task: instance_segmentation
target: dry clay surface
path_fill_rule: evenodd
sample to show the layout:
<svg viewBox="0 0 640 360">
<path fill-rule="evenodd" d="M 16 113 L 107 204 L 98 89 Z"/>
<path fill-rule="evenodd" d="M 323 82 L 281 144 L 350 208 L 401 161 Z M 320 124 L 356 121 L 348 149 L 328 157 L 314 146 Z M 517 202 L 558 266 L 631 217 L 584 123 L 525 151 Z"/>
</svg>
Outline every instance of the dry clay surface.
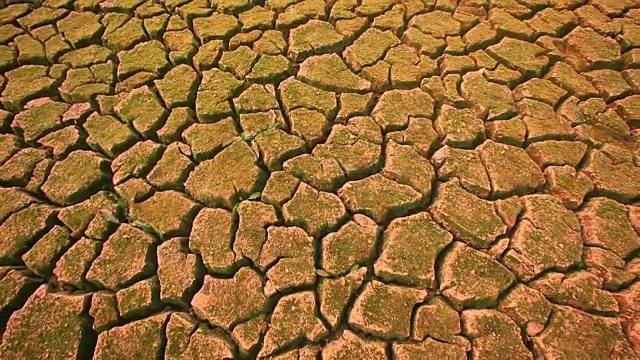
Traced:
<svg viewBox="0 0 640 360">
<path fill-rule="evenodd" d="M 639 359 L 640 343 L 640 0 L 231 0 L 0 0 L 0 359 L 154 359 Z"/>
</svg>

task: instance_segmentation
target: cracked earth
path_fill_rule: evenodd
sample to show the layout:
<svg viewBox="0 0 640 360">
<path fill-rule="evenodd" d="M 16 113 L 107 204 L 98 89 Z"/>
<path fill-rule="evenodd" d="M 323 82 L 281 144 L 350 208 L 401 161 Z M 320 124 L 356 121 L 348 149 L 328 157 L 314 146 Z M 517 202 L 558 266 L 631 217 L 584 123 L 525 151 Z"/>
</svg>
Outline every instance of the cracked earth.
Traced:
<svg viewBox="0 0 640 360">
<path fill-rule="evenodd" d="M 75 359 L 638 359 L 640 347 L 640 0 L 78 0 L 0 1 L 0 359 Z"/>
</svg>

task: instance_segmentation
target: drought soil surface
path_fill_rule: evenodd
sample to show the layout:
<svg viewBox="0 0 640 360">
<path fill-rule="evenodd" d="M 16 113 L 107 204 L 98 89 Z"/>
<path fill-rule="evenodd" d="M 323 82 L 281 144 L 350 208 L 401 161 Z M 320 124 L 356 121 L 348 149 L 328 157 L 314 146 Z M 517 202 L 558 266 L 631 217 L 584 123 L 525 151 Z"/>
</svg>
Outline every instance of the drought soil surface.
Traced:
<svg viewBox="0 0 640 360">
<path fill-rule="evenodd" d="M 637 359 L 640 352 L 640 1 L 636 0 L 231 0 L 0 0 L 0 359 L 153 359 L 519 359 Z"/>
</svg>

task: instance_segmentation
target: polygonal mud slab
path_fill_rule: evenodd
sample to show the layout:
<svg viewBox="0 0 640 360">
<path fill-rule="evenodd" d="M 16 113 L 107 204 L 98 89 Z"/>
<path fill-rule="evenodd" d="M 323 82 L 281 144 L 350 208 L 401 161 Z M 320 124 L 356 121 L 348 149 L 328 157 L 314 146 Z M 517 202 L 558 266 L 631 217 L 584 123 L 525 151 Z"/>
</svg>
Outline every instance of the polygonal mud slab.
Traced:
<svg viewBox="0 0 640 360">
<path fill-rule="evenodd" d="M 114 159 L 110 166 L 113 174 L 112 182 L 117 185 L 131 178 L 142 178 L 147 175 L 157 161 L 161 157 L 164 147 L 152 141 L 148 140 L 147 141 L 139 142 L 134 145 Z"/>
<path fill-rule="evenodd" d="M 224 144 L 232 141 L 236 138 L 237 134 L 232 117 L 228 117 L 213 123 L 209 123 L 203 124 L 199 123 L 191 125 L 183 132 L 182 136 L 184 140 L 190 147 L 194 160 L 201 161 L 212 158 L 224 148 Z"/>
<path fill-rule="evenodd" d="M 355 265 L 366 265 L 374 253 L 376 240 L 378 236 L 379 230 L 377 224 L 372 220 L 366 216 L 359 214 L 355 214 L 352 221 L 350 221 L 344 225 L 336 232 L 328 234 L 321 240 L 322 246 L 322 268 L 332 275 L 338 275 L 346 273 Z"/>
<path fill-rule="evenodd" d="M 376 222 L 381 223 L 386 221 L 395 216 L 402 215 L 419 205 L 422 197 L 419 193 L 412 188 L 406 185 L 402 185 L 379 174 L 375 174 L 362 180 L 352 181 L 345 184 L 337 193 L 345 203 L 348 209 L 355 212 L 361 212 L 373 218 Z"/>
<path fill-rule="evenodd" d="M 147 179 L 151 185 L 162 190 L 181 190 L 188 175 L 194 166 L 189 157 L 189 152 L 183 143 L 175 142 L 168 145 L 162 157 L 148 174 Z"/>
<path fill-rule="evenodd" d="M 239 217 L 238 226 L 235 236 L 235 240 L 233 244 L 233 250 L 236 256 L 236 261 L 243 257 L 247 258 L 258 264 L 263 244 L 267 238 L 267 233 L 266 228 L 270 225 L 275 224 L 278 220 L 274 207 L 260 202 L 252 201 L 243 201 L 238 205 L 237 212 Z"/>
<path fill-rule="evenodd" d="M 389 225 L 383 236 L 382 252 L 375 264 L 374 269 L 377 276 L 384 280 L 402 283 L 409 285 L 431 288 L 436 280 L 435 265 L 436 259 L 440 253 L 452 240 L 453 236 L 438 225 L 427 212 L 423 212 L 418 214 L 393 220 Z"/>
<path fill-rule="evenodd" d="M 335 195 L 330 193 L 318 191 L 304 183 L 301 183 L 291 200 L 284 204 L 282 209 L 285 220 L 293 225 L 299 226 L 313 236 L 318 236 L 327 231 L 335 227 L 346 215 L 346 210 L 344 205 L 340 199 Z"/>
<path fill-rule="evenodd" d="M 350 92 L 367 92 L 371 86 L 370 82 L 360 77 L 349 70 L 342 59 L 337 54 L 330 54 L 311 57 L 305 60 L 300 66 L 298 76 L 303 80 L 321 89 L 329 91 Z M 340 78 L 332 75 L 337 73 L 341 73 Z"/>
<path fill-rule="evenodd" d="M 22 257 L 22 259 L 29 269 L 40 276 L 46 276 L 50 274 L 55 264 L 55 260 L 71 245 L 71 240 L 70 233 L 65 227 L 55 226 L 46 234 L 26 253 Z"/>
<path fill-rule="evenodd" d="M 242 83 L 231 74 L 218 69 L 211 69 L 203 73 L 201 82 L 197 92 L 195 107 L 198 119 L 203 122 L 213 122 L 232 114 L 231 106 L 229 101 L 239 89 Z"/>
<path fill-rule="evenodd" d="M 88 198 L 107 177 L 107 173 L 106 168 L 107 164 L 105 160 L 89 151 L 78 150 L 69 154 L 67 158 L 59 162 L 54 165 L 49 176 L 43 185 L 42 190 L 50 200 L 63 205 L 70 205 L 79 202 Z"/>
<path fill-rule="evenodd" d="M 200 290 L 194 297 L 191 304 L 197 316 L 206 320 L 212 324 L 223 328 L 229 330 L 233 325 L 257 315 L 262 310 L 266 299 L 262 291 L 262 279 L 255 271 L 243 266 L 231 279 L 217 279 L 206 275 L 203 287 Z"/>
<path fill-rule="evenodd" d="M 640 12 L 633 0 L 503 0 L 499 1 L 269 0 L 66 1 L 0 2 L 0 295 L 0 318 L 35 317 L 29 294 L 46 282 L 49 308 L 39 312 L 39 322 L 9 325 L 31 336 L 13 347 L 21 352 L 63 311 L 55 311 L 72 297 L 85 299 L 74 316 L 81 321 L 80 334 L 42 350 L 57 334 L 45 335 L 32 356 L 7 352 L 11 358 L 46 358 L 69 345 L 65 358 L 269 358 L 287 360 L 330 358 L 464 359 L 473 358 L 588 357 L 635 358 L 628 345 L 640 351 L 638 235 L 640 231 L 640 155 L 636 140 L 640 118 Z M 555 324 L 564 305 L 587 318 L 567 331 Z M 364 314 L 366 306 L 379 302 L 384 310 Z M 232 312 L 245 302 L 258 310 Z M 601 319 L 614 330 L 602 331 Z"/>
<path fill-rule="evenodd" d="M 315 315 L 315 300 L 313 292 L 306 291 L 284 296 L 280 299 L 273 312 L 269 329 L 265 335 L 264 340 L 264 344 L 258 356 L 259 357 L 268 355 L 280 348 L 299 340 L 306 339 L 312 341 L 317 341 L 326 336 L 327 331 L 322 322 Z"/>
<path fill-rule="evenodd" d="M 163 346 L 164 331 L 168 317 L 168 313 L 165 313 L 132 322 L 123 326 L 115 327 L 105 332 L 99 334 L 94 355 L 94 358 L 104 360 L 114 360 L 129 356 L 133 356 L 140 359 L 151 359 L 162 355 L 161 351 Z M 137 341 L 130 341 L 135 338 Z"/>
<path fill-rule="evenodd" d="M 434 127 L 442 139 L 442 143 L 451 147 L 466 148 L 474 148 L 476 144 L 484 140 L 485 135 L 485 131 L 482 119 L 478 118 L 469 110 L 461 110 L 445 105 L 440 109 L 440 116 L 434 121 Z"/>
<path fill-rule="evenodd" d="M 430 119 L 421 117 L 409 117 L 406 129 L 397 131 L 389 132 L 387 137 L 399 144 L 407 145 L 411 145 L 417 153 L 425 157 L 431 154 L 435 149 L 439 142 L 437 133 L 433 128 L 432 122 Z"/>
<path fill-rule="evenodd" d="M 175 238 L 166 241 L 157 247 L 157 256 L 158 266 L 157 273 L 160 286 L 160 297 L 163 302 L 186 306 L 186 302 L 193 295 L 196 290 L 197 283 L 203 271 L 202 266 L 195 255 L 188 252 L 187 239 Z"/>
<path fill-rule="evenodd" d="M 332 191 L 345 181 L 345 172 L 341 167 L 337 160 L 331 157 L 318 157 L 308 154 L 303 154 L 284 162 L 283 167 L 286 173 L 292 175 L 315 188 L 321 191 Z"/>
<path fill-rule="evenodd" d="M 409 145 L 401 145 L 392 140 L 389 140 L 386 147 L 385 166 L 382 172 L 383 175 L 401 184 L 410 186 L 427 198 L 431 195 L 432 185 L 435 175 L 434 170 L 432 165 Z"/>
<path fill-rule="evenodd" d="M 161 309 L 161 304 L 159 294 L 159 285 L 157 277 L 154 276 L 146 279 L 141 280 L 126 288 L 117 291 L 116 296 L 118 312 L 124 319 L 130 319 L 139 318 L 153 313 Z"/>
<path fill-rule="evenodd" d="M 114 106 L 114 110 L 118 116 L 140 133 L 147 136 L 150 136 L 161 127 L 168 115 L 168 111 L 163 107 L 157 95 L 145 86 L 133 90 L 125 96 Z"/>
<path fill-rule="evenodd" d="M 575 356 L 590 359 L 606 358 L 610 357 L 623 359 L 636 357 L 624 336 L 619 321 L 614 319 L 591 315 L 567 306 L 554 306 L 555 315 L 548 326 L 548 330 L 533 339 L 536 355 L 547 357 L 568 358 Z M 592 330 L 588 334 L 582 330 L 586 327 Z"/>
<path fill-rule="evenodd" d="M 432 118 L 434 111 L 434 101 L 429 94 L 418 89 L 412 90 L 391 90 L 381 95 L 379 100 L 372 112 L 372 116 L 378 125 L 387 130 L 399 130 L 407 126 L 412 117 L 421 117 Z"/>
<path fill-rule="evenodd" d="M 337 124 L 333 126 L 332 130 L 324 144 L 320 144 L 313 150 L 312 154 L 317 157 L 335 159 L 348 178 L 358 178 L 375 171 L 379 166 L 382 147 L 382 135 L 379 128 L 371 117 L 362 117 L 358 116 L 349 120 L 346 125 Z"/>
<path fill-rule="evenodd" d="M 544 174 L 546 179 L 545 192 L 561 200 L 568 209 L 574 210 L 580 207 L 583 202 L 586 195 L 594 189 L 592 181 L 582 172 L 578 172 L 572 167 L 566 165 L 564 166 L 551 166 L 545 169 Z"/>
<path fill-rule="evenodd" d="M 640 168 L 633 164 L 628 157 L 622 157 L 612 156 L 612 152 L 605 152 L 593 149 L 589 151 L 586 156 L 585 165 L 582 171 L 591 179 L 598 194 L 604 196 L 611 197 L 620 201 L 627 202 L 637 197 L 640 192 Z M 615 151 L 615 148 L 608 148 Z"/>
<path fill-rule="evenodd" d="M 635 277 L 633 270 L 633 259 L 625 270 L 624 260 L 611 251 L 595 247 L 588 247 L 584 253 L 584 260 L 590 272 L 598 277 L 602 284 L 603 289 L 610 290 L 617 290 L 630 284 Z"/>
<path fill-rule="evenodd" d="M 166 325 L 166 346 L 164 356 L 165 359 L 195 359 L 199 358 L 222 359 L 231 359 L 233 356 L 233 349 L 226 336 L 218 329 L 211 329 L 204 326 L 199 326 L 196 321 L 186 314 L 178 313 L 172 313 Z"/>
<path fill-rule="evenodd" d="M 164 238 L 188 235 L 191 224 L 196 214 L 200 209 L 200 205 L 196 203 L 181 193 L 173 190 L 156 192 L 152 197 L 138 204 L 131 205 L 131 218 L 150 225 L 158 234 Z"/>
<path fill-rule="evenodd" d="M 343 37 L 337 33 L 331 24 L 322 21 L 312 20 L 305 24 L 294 29 L 290 33 L 289 44 L 289 48 L 288 52 L 290 57 L 295 61 L 301 61 L 311 55 L 317 55 L 339 51 L 342 47 Z"/>
<path fill-rule="evenodd" d="M 89 350 L 82 344 L 88 333 L 89 319 L 83 314 L 88 305 L 89 296 L 83 295 L 76 295 L 58 294 L 50 292 L 46 285 L 42 285 L 27 301 L 21 310 L 16 311 L 8 320 L 0 349 L 1 353 L 9 358 L 18 359 L 73 358 L 86 355 Z"/>
<path fill-rule="evenodd" d="M 12 214 L 0 226 L 0 232 L 4 235 L 0 243 L 0 259 L 6 262 L 10 262 L 14 258 L 24 253 L 53 225 L 51 220 L 56 216 L 56 212 L 52 207 L 40 204 L 33 204 L 26 208 Z"/>
<path fill-rule="evenodd" d="M 122 320 L 118 311 L 118 306 L 115 294 L 105 291 L 103 292 L 98 292 L 93 294 L 89 311 L 89 315 L 93 318 L 93 329 L 99 332 L 102 332 L 109 329 Z"/>
<path fill-rule="evenodd" d="M 49 98 L 35 99 L 29 103 L 31 106 L 26 110 L 16 114 L 12 122 L 12 129 L 19 133 L 23 133 L 25 141 L 32 142 L 52 131 L 62 127 L 62 116 L 70 106 L 61 102 L 54 102 Z"/>
<path fill-rule="evenodd" d="M 382 360 L 387 359 L 386 352 L 386 347 L 384 343 L 379 341 L 364 340 L 349 330 L 345 330 L 338 339 L 330 342 L 322 349 L 322 358 L 328 360 L 349 359 L 358 359 L 366 357 L 367 359 L 378 360 Z"/>
<path fill-rule="evenodd" d="M 53 274 L 59 283 L 71 285 L 77 288 L 81 288 L 86 287 L 85 276 L 93 261 L 100 254 L 100 243 L 83 237 L 72 245 L 57 262 Z"/>
<path fill-rule="evenodd" d="M 409 337 L 411 324 L 411 316 L 413 307 L 427 296 L 427 291 L 411 288 L 385 284 L 379 281 L 373 280 L 365 285 L 364 289 L 355 302 L 349 316 L 349 323 L 359 329 L 368 333 L 388 339 L 405 339 Z"/>
<path fill-rule="evenodd" d="M 486 168 L 492 185 L 492 195 L 496 197 L 500 197 L 512 195 L 522 195 L 533 192 L 539 187 L 544 184 L 544 177 L 541 170 L 535 162 L 528 156 L 524 150 L 509 145 L 497 143 L 491 140 L 487 140 L 481 145 L 477 149 Z"/>
<path fill-rule="evenodd" d="M 510 38 L 504 38 L 501 42 L 488 48 L 488 53 L 494 56 L 511 68 L 513 68 L 525 75 L 532 76 L 539 76 L 546 67 L 549 61 L 547 57 L 543 55 L 546 51 L 539 46 L 522 40 Z"/>
<path fill-rule="evenodd" d="M 152 245 L 156 240 L 150 235 L 137 228 L 127 224 L 122 224 L 115 233 L 110 236 L 103 246 L 100 254 L 92 263 L 86 275 L 87 280 L 108 288 L 114 290 L 127 285 L 142 277 L 151 273 L 155 270 L 151 257 L 154 255 Z"/>
<path fill-rule="evenodd" d="M 519 326 L 526 329 L 528 336 L 534 336 L 542 331 L 547 323 L 548 319 L 551 314 L 552 308 L 551 303 L 545 298 L 543 294 L 536 290 L 521 284 L 517 284 L 512 290 L 500 303 L 498 309 L 503 313 L 508 315 Z"/>
<path fill-rule="evenodd" d="M 329 278 L 322 278 L 318 286 L 318 292 L 320 303 L 320 310 L 323 316 L 327 319 L 331 326 L 335 329 L 345 315 L 345 309 L 350 300 L 352 299 L 363 282 L 367 269 L 365 268 L 359 268 L 337 279 Z"/>
<path fill-rule="evenodd" d="M 193 252 L 202 256 L 202 261 L 209 271 L 222 272 L 228 272 L 231 268 L 235 260 L 235 255 L 232 249 L 232 236 L 233 214 L 227 210 L 221 209 L 204 208 L 194 219 L 189 240 L 189 247 Z"/>
<path fill-rule="evenodd" d="M 602 290 L 602 281 L 595 275 L 587 271 L 579 271 L 564 275 L 560 273 L 550 272 L 544 275 L 530 284 L 537 289 L 556 304 L 568 305 L 581 310 L 601 314 L 616 314 L 619 310 L 617 302 L 610 292 Z"/>
<path fill-rule="evenodd" d="M 447 254 L 442 263 L 440 274 L 441 279 L 440 290 L 456 308 L 460 309 L 469 307 L 482 308 L 491 307 L 495 305 L 499 296 L 516 280 L 513 274 L 501 264 L 493 259 L 487 254 L 474 249 L 456 241 L 453 246 Z"/>
<path fill-rule="evenodd" d="M 364 67 L 372 65 L 383 58 L 386 53 L 394 46 L 401 42 L 389 31 L 381 31 L 378 29 L 370 28 L 363 33 L 348 47 L 344 51 L 343 55 L 348 65 L 355 71 L 360 71 Z"/>
<path fill-rule="evenodd" d="M 232 339 L 238 344 L 241 354 L 247 354 L 257 347 L 267 329 L 266 315 L 263 314 L 258 316 L 243 323 L 238 324 L 231 333 Z"/>
<path fill-rule="evenodd" d="M 416 311 L 414 323 L 414 333 L 413 338 L 420 341 L 425 340 L 427 336 L 442 341 L 453 342 L 461 332 L 460 317 L 456 310 L 449 306 L 445 300 L 440 297 L 433 298 L 426 304 L 420 306 Z"/>
<path fill-rule="evenodd" d="M 467 358 L 465 349 L 455 345 L 441 342 L 428 338 L 424 342 L 416 344 L 412 343 L 394 343 L 392 348 L 394 359 L 405 360 L 417 359 L 432 360 L 443 359 L 462 360 Z"/>
<path fill-rule="evenodd" d="M 281 292 L 288 289 L 310 285 L 314 282 L 316 275 L 314 268 L 314 252 L 313 239 L 304 232 L 301 228 L 293 227 L 278 227 L 272 226 L 267 229 L 267 240 L 263 246 L 259 263 L 260 267 L 269 270 L 265 273 L 267 279 L 264 290 L 266 295 L 270 296 L 277 291 Z"/>
<path fill-rule="evenodd" d="M 252 194 L 265 179 L 264 171 L 256 165 L 257 157 L 245 141 L 235 141 L 212 159 L 201 162 L 190 175 L 185 184 L 186 191 L 195 199 L 209 206 L 222 206 L 230 208 L 241 197 L 245 198 Z"/>
<path fill-rule="evenodd" d="M 523 202 L 525 211 L 511 241 L 509 249 L 503 258 L 503 263 L 513 271 L 521 279 L 528 280 L 547 269 L 552 268 L 566 269 L 580 262 L 583 242 L 580 232 L 580 226 L 576 216 L 565 208 L 560 201 L 550 195 L 532 195 L 524 198 Z"/>
<path fill-rule="evenodd" d="M 487 248 L 497 237 L 506 233 L 507 227 L 490 201 L 480 199 L 460 188 L 454 181 L 450 181 L 443 184 L 439 187 L 437 196 L 433 204 L 430 209 L 433 216 L 444 228 L 452 232 L 457 238 L 474 247 L 481 248 Z"/>
<path fill-rule="evenodd" d="M 640 247 L 640 236 L 633 229 L 630 222 L 626 208 L 622 205 L 613 200 L 605 198 L 596 198 L 589 200 L 585 208 L 579 213 L 579 217 L 585 244 L 602 247 L 610 250 L 622 258 L 625 258 L 635 251 Z"/>
<path fill-rule="evenodd" d="M 472 356 L 482 358 L 496 358 L 501 357 L 523 359 L 533 359 L 533 355 L 529 351 L 524 345 L 520 336 L 520 330 L 517 326 L 508 316 L 503 314 L 496 310 L 467 310 L 462 313 L 463 333 L 472 339 Z"/>
<path fill-rule="evenodd" d="M 487 81 L 483 75 L 483 70 L 476 72 L 470 72 L 464 75 L 461 87 L 461 94 L 472 104 L 477 116 L 484 119 L 491 120 L 503 119 L 508 118 L 515 113 L 515 104 L 511 93 L 506 86 Z"/>
<path fill-rule="evenodd" d="M 456 179 L 461 188 L 481 198 L 487 198 L 491 192 L 491 186 L 487 172 L 477 151 L 452 148 L 445 145 L 436 152 L 432 157 L 432 161 L 437 168 L 437 176 L 439 180 L 446 181 Z"/>
</svg>

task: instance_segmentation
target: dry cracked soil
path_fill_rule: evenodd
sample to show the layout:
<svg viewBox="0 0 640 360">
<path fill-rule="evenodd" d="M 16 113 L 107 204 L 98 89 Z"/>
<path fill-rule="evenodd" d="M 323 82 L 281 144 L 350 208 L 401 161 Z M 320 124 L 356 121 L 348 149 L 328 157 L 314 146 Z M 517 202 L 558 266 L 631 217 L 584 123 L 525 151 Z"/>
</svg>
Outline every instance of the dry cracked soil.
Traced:
<svg viewBox="0 0 640 360">
<path fill-rule="evenodd" d="M 481 359 L 639 359 L 640 339 L 640 0 L 235 0 L 0 0 L 0 360 L 130 359 Z"/>
</svg>

